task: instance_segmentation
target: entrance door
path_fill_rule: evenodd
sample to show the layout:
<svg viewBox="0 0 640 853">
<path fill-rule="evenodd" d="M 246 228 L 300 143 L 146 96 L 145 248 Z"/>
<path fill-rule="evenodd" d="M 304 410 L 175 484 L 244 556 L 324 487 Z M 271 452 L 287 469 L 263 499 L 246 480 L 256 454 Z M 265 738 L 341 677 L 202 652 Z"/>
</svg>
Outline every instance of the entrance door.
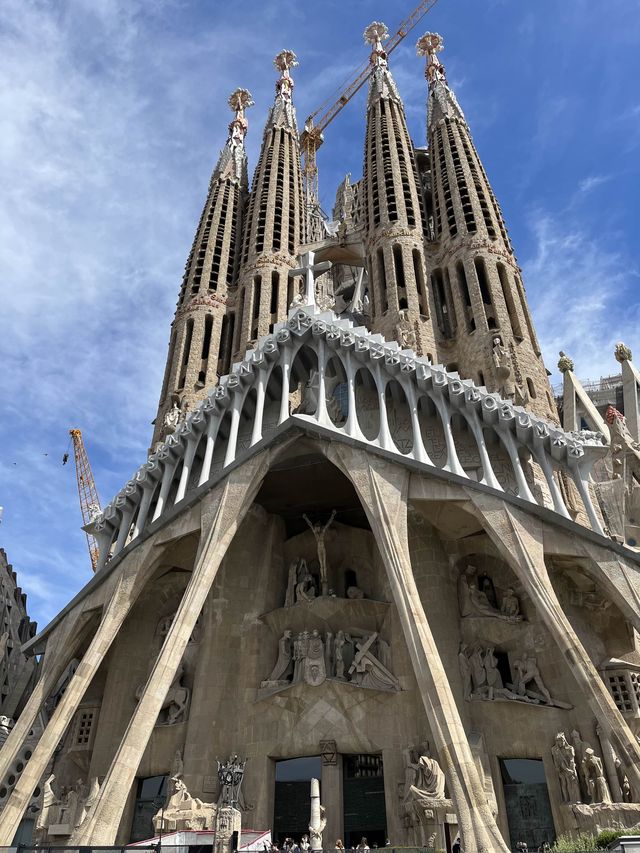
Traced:
<svg viewBox="0 0 640 853">
<path fill-rule="evenodd" d="M 501 759 L 500 762 L 511 845 L 512 850 L 516 849 L 516 844 L 522 841 L 526 842 L 529 850 L 535 850 L 545 841 L 552 845 L 555 839 L 555 831 L 542 759 Z"/>
<path fill-rule="evenodd" d="M 379 847 L 384 847 L 386 839 L 386 808 L 384 790 L 384 781 L 382 755 L 343 755 L 344 774 L 343 785 L 345 848 L 356 847 L 362 838 L 366 837 L 369 847 L 375 842 Z"/>
<path fill-rule="evenodd" d="M 291 837 L 298 843 L 302 836 L 309 833 L 310 803 L 310 782 L 312 778 L 321 779 L 321 760 L 319 756 L 313 756 L 280 761 L 276 761 L 273 839 L 280 847 L 286 838 Z"/>
</svg>

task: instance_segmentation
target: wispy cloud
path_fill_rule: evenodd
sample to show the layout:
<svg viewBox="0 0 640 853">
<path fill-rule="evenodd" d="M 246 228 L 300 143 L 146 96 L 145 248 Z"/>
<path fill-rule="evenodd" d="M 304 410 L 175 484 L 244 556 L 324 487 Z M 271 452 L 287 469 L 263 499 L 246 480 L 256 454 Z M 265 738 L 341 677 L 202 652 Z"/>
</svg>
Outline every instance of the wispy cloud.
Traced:
<svg viewBox="0 0 640 853">
<path fill-rule="evenodd" d="M 580 181 L 578 186 L 579 192 L 585 194 L 590 192 L 599 186 L 611 179 L 612 175 L 590 175 Z"/>
<path fill-rule="evenodd" d="M 530 212 L 530 221 L 534 236 L 534 253 L 522 263 L 534 320 L 548 367 L 559 380 L 556 365 L 558 352 L 562 349 L 573 358 L 579 377 L 595 379 L 617 371 L 617 366 L 613 356 L 614 345 L 620 338 L 632 344 L 637 340 L 640 306 L 634 296 L 640 272 L 629 257 L 609 245 L 601 236 L 582 227 L 578 219 L 567 223 L 563 218 L 540 210 Z"/>
</svg>

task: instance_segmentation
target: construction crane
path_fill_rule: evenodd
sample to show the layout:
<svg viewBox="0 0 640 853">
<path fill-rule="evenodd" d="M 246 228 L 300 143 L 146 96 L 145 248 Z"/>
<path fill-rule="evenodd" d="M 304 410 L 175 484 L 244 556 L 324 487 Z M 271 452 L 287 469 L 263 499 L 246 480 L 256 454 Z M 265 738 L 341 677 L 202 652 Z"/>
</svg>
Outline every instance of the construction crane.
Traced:
<svg viewBox="0 0 640 853">
<path fill-rule="evenodd" d="M 81 430 L 76 428 L 68 430 L 73 442 L 77 484 L 84 527 L 90 523 L 101 510 L 101 505 L 94 479 L 84 444 Z M 97 540 L 92 534 L 86 533 L 88 548 L 93 571 L 96 571 L 99 553 Z M 64 465 L 69 454 L 65 454 Z"/>
<path fill-rule="evenodd" d="M 343 86 L 336 100 L 329 99 L 321 105 L 306 119 L 303 131 L 300 135 L 300 144 L 303 157 L 302 174 L 306 210 L 307 240 L 312 242 L 313 225 L 312 220 L 321 216 L 320 210 L 318 184 L 317 151 L 324 141 L 323 132 L 333 120 L 362 87 L 370 75 L 371 66 L 368 60 L 354 72 L 350 81 Z M 402 41 L 432 7 L 436 4 L 437 0 L 423 0 L 402 23 L 394 35 L 389 38 L 385 45 L 385 52 L 389 55 Z"/>
</svg>

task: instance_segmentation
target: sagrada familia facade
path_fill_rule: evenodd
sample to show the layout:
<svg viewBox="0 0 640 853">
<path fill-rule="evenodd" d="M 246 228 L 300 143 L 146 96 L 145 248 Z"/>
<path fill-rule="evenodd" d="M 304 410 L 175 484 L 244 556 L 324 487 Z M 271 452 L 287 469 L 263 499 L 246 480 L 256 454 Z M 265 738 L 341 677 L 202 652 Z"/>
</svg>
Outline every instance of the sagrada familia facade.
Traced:
<svg viewBox="0 0 640 853">
<path fill-rule="evenodd" d="M 566 429 L 561 426 L 514 253 L 501 211 L 439 57 L 443 40 L 429 32 L 418 41 L 428 88 L 428 145 L 415 146 L 384 46 L 386 27 L 374 22 L 364 33 L 371 50 L 362 180 L 340 184 L 331 221 L 320 216 L 303 187 L 294 94 L 295 53 L 284 50 L 274 59 L 278 78 L 250 188 L 244 146 L 251 95 L 241 88 L 232 93 L 228 141 L 215 166 L 180 290 L 149 457 L 90 526 L 101 551 L 96 574 L 43 631 L 22 638 L 23 653 L 40 659 L 24 703 L 4 722 L 6 740 L 0 754 L 0 845 L 9 845 L 29 820 L 36 842 L 88 847 L 130 843 L 181 830 L 214 831 L 228 846 L 234 828 L 270 831 L 276 839 L 310 833 L 311 848 L 333 848 L 336 839 L 449 849 L 458 835 L 465 853 L 538 846 L 560 834 L 640 823 L 640 578 L 634 514 L 640 478 L 637 393 L 640 378 L 623 346 L 629 408 L 603 417 L 589 403 L 564 356 Z"/>
</svg>

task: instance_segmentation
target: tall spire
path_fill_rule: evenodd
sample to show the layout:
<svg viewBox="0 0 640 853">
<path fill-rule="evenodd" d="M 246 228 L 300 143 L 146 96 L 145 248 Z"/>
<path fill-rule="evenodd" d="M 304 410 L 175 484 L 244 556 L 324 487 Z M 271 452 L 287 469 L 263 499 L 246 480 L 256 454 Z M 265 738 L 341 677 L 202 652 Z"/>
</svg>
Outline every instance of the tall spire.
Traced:
<svg viewBox="0 0 640 853">
<path fill-rule="evenodd" d="M 366 229 L 365 241 L 373 328 L 391 339 L 396 339 L 403 345 L 432 358 L 435 352 L 424 256 L 424 223 L 423 200 L 416 168 L 414 148 L 409 136 L 403 105 L 391 73 L 383 43 L 388 35 L 386 26 L 380 22 L 373 22 L 364 30 L 364 41 L 372 47 L 370 58 L 371 70 L 368 99 L 363 183 Z"/>
<path fill-rule="evenodd" d="M 229 297 L 237 281 L 242 213 L 248 191 L 247 162 L 244 141 L 249 126 L 244 111 L 254 103 L 247 89 L 238 88 L 230 96 L 227 103 L 235 115 L 228 127 L 228 138 L 211 176 L 207 198 L 186 266 L 171 335 L 163 384 L 153 437 L 153 445 L 177 426 L 177 421 L 203 398 L 206 392 L 229 367 L 233 332 L 233 314 L 227 315 Z"/>
<path fill-rule="evenodd" d="M 288 307 L 293 297 L 293 282 L 289 282 L 288 271 L 298 266 L 297 259 L 303 239 L 304 216 L 299 144 L 295 110 L 292 99 L 294 81 L 290 72 L 298 63 L 295 52 L 282 49 L 275 58 L 274 64 L 279 76 L 275 86 L 275 99 L 265 126 L 261 151 L 254 175 L 243 236 L 242 262 L 235 310 L 238 318 L 233 350 L 235 358 L 240 358 L 258 337 L 268 334 L 276 322 L 286 319 Z"/>
<path fill-rule="evenodd" d="M 429 252 L 431 271 L 430 281 L 435 311 L 436 342 L 439 360 L 492 391 L 497 391 L 545 417 L 558 418 L 525 295 L 520 270 L 514 255 L 501 211 L 475 147 L 461 107 L 447 82 L 445 70 L 439 56 L 444 47 L 441 35 L 428 32 L 417 41 L 417 54 L 426 58 L 425 76 L 428 84 L 428 131 L 433 237 Z"/>
</svg>

